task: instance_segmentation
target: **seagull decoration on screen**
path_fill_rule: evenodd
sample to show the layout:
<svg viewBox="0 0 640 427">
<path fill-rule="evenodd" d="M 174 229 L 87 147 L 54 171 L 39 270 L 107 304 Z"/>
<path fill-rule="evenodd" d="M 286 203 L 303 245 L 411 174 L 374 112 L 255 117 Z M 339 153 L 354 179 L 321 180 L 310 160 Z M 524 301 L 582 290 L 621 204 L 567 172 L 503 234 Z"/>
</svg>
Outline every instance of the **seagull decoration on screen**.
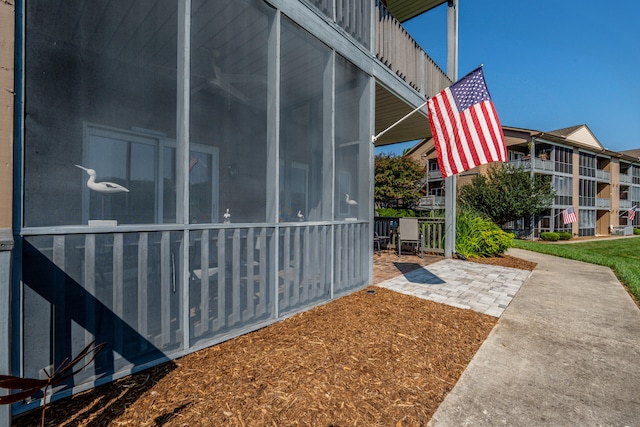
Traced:
<svg viewBox="0 0 640 427">
<path fill-rule="evenodd" d="M 346 194 L 345 192 L 346 199 L 346 203 L 349 205 L 355 206 L 358 205 L 357 201 L 353 200 L 349 198 L 349 194 Z"/>
<path fill-rule="evenodd" d="M 89 176 L 87 183 L 88 188 L 97 192 L 104 193 L 112 193 L 129 192 L 128 189 L 118 184 L 111 182 L 96 182 L 96 171 L 93 169 L 82 167 L 84 166 L 76 165 L 75 166 L 85 171 Z"/>
<path fill-rule="evenodd" d="M 303 221 L 304 220 L 304 216 L 301 211 L 300 209 L 297 214 L 298 219 L 299 221 Z"/>
</svg>

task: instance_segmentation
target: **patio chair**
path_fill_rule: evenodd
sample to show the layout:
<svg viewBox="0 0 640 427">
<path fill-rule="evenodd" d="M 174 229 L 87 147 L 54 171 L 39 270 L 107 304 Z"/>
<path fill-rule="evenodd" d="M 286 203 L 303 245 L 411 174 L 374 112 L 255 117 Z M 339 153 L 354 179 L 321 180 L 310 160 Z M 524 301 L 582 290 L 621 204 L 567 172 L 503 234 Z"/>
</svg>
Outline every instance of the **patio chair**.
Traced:
<svg viewBox="0 0 640 427">
<path fill-rule="evenodd" d="M 400 218 L 399 221 L 397 241 L 398 251 L 398 256 L 401 257 L 402 247 L 403 243 L 414 243 L 418 246 L 416 248 L 420 257 L 422 257 L 423 251 L 422 235 L 419 228 L 419 223 L 417 218 Z"/>
<path fill-rule="evenodd" d="M 373 242 L 374 248 L 374 252 L 378 252 L 377 253 L 379 256 L 380 254 L 381 249 L 380 238 L 377 232 L 374 232 Z"/>
</svg>

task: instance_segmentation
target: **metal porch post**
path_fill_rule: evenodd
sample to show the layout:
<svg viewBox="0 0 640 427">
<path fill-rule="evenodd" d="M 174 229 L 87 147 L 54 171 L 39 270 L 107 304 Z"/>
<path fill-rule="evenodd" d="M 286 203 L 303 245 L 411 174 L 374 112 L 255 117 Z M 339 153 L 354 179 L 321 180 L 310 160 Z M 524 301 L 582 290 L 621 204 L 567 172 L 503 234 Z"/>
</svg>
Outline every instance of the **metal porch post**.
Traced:
<svg viewBox="0 0 640 427">
<path fill-rule="evenodd" d="M 445 179 L 445 256 L 450 259 L 455 251 L 456 233 L 456 204 L 457 176 L 453 175 Z M 458 69 L 458 6 L 459 0 L 448 0 L 448 40 L 447 71 L 448 77 L 453 81 L 457 81 Z"/>
</svg>

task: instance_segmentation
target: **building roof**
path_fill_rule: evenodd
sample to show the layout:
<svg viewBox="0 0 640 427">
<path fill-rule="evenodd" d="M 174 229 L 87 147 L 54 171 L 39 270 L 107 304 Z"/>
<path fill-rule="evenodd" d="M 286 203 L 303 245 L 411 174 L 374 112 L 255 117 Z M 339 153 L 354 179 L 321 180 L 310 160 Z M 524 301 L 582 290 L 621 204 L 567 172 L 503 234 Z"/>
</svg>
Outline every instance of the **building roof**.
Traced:
<svg viewBox="0 0 640 427">
<path fill-rule="evenodd" d="M 381 0 L 397 20 L 402 23 L 442 4 L 448 2 L 448 0 Z"/>
<path fill-rule="evenodd" d="M 586 124 L 584 124 L 546 132 L 530 129 L 507 126 L 502 126 L 506 145 L 511 146 L 525 144 L 535 138 L 545 139 L 553 142 L 560 143 L 588 150 L 632 162 L 640 162 L 640 149 L 629 150 L 617 152 L 604 148 L 590 130 Z M 426 154 L 431 154 L 434 150 L 433 138 L 429 137 L 421 140 L 413 147 L 404 154 L 410 155 L 424 149 Z"/>
<path fill-rule="evenodd" d="M 629 150 L 621 151 L 621 153 L 629 156 L 637 158 L 640 160 L 640 147 L 639 149 L 635 149 Z"/>
<path fill-rule="evenodd" d="M 586 124 L 573 126 L 547 132 L 545 133 L 565 138 L 588 146 L 598 150 L 602 150 L 605 149 L 588 127 Z"/>
</svg>

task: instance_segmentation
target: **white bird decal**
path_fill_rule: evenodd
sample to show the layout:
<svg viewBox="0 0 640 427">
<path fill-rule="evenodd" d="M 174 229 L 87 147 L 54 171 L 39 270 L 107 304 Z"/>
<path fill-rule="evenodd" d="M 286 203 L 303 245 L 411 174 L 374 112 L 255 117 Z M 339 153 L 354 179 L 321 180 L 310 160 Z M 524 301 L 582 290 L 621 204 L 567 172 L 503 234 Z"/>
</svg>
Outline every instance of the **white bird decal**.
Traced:
<svg viewBox="0 0 640 427">
<path fill-rule="evenodd" d="M 304 220 L 304 216 L 301 212 L 301 210 L 299 210 L 297 214 L 297 216 L 299 220 L 299 221 L 303 221 Z"/>
<path fill-rule="evenodd" d="M 226 223 L 230 222 L 231 215 L 228 208 L 227 208 L 225 213 L 223 214 L 224 220 Z"/>
<path fill-rule="evenodd" d="M 353 200 L 349 198 L 349 194 L 345 194 L 346 198 L 346 203 L 350 205 L 356 205 L 358 204 L 357 201 Z"/>
<path fill-rule="evenodd" d="M 96 182 L 96 171 L 93 169 L 82 167 L 84 166 L 76 165 L 75 166 L 86 171 L 89 176 L 87 183 L 87 187 L 92 190 L 103 193 L 110 193 L 129 192 L 128 189 L 118 184 L 110 182 Z"/>
</svg>

